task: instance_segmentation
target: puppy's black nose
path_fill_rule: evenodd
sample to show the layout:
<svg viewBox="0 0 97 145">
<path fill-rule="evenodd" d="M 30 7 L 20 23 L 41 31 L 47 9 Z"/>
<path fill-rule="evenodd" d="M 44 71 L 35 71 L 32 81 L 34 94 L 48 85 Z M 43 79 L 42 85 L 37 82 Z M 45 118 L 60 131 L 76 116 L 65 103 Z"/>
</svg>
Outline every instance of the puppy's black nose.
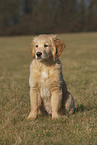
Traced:
<svg viewBox="0 0 97 145">
<path fill-rule="evenodd" d="M 39 57 L 41 57 L 42 53 L 41 52 L 37 52 L 36 55 Z"/>
</svg>

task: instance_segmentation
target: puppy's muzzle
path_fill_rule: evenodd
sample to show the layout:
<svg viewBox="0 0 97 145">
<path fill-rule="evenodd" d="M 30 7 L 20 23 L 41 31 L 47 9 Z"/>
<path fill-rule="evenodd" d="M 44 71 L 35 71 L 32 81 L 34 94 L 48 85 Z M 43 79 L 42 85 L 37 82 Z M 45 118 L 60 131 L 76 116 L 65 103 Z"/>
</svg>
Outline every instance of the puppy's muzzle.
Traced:
<svg viewBox="0 0 97 145">
<path fill-rule="evenodd" d="M 39 59 L 42 55 L 42 53 L 41 52 L 37 52 L 36 54 Z"/>
</svg>

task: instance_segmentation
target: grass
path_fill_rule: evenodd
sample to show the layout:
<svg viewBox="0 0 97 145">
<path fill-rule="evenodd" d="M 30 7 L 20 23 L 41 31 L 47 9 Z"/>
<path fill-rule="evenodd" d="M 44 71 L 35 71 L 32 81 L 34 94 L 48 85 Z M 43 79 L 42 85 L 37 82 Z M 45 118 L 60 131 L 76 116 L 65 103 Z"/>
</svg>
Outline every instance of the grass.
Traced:
<svg viewBox="0 0 97 145">
<path fill-rule="evenodd" d="M 29 45 L 32 39 L 32 36 L 12 37 L 1 37 L 0 40 L 0 113 L 0 144 L 3 145 L 63 145 L 97 145 L 97 33 L 85 33 L 81 34 L 60 34 L 59 37 L 65 42 L 67 46 L 66 48 L 60 57 L 63 65 L 63 72 L 64 78 L 68 86 L 69 91 L 71 92 L 74 97 L 75 101 L 75 113 L 70 116 L 65 116 L 57 120 L 52 120 L 51 117 L 40 117 L 34 121 L 27 121 L 26 119 L 30 111 L 29 86 L 28 82 L 29 78 L 29 66 L 32 58 L 29 49 Z"/>
</svg>

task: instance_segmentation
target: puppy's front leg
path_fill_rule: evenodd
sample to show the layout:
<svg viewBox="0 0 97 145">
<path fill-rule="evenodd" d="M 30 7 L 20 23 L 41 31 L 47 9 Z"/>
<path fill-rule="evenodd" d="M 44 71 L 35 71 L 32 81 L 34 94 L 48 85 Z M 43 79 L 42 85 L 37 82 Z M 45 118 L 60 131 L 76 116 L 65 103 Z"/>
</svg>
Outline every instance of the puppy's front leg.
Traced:
<svg viewBox="0 0 97 145">
<path fill-rule="evenodd" d="M 37 117 L 38 103 L 38 92 L 37 88 L 30 88 L 30 95 L 31 107 L 31 111 L 27 119 L 35 119 Z"/>
<path fill-rule="evenodd" d="M 61 106 L 62 98 L 62 90 L 56 87 L 56 89 L 55 87 L 52 91 L 51 101 L 52 109 L 52 117 L 53 119 L 56 118 L 54 119 L 59 118 L 60 114 L 59 116 L 59 111 Z"/>
</svg>

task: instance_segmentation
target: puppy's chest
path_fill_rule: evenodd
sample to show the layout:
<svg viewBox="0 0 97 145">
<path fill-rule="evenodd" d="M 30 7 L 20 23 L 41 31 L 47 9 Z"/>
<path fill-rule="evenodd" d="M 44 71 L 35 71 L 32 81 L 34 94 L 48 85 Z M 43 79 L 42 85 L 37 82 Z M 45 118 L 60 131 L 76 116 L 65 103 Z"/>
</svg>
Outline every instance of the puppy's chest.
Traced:
<svg viewBox="0 0 97 145">
<path fill-rule="evenodd" d="M 41 78 L 44 82 L 45 81 L 49 79 L 49 71 L 45 69 L 45 70 L 41 72 Z"/>
<path fill-rule="evenodd" d="M 50 87 L 50 78 L 49 71 L 47 70 L 43 70 L 40 75 L 40 93 L 42 98 L 46 98 L 44 97 L 49 98 L 51 94 Z"/>
</svg>

